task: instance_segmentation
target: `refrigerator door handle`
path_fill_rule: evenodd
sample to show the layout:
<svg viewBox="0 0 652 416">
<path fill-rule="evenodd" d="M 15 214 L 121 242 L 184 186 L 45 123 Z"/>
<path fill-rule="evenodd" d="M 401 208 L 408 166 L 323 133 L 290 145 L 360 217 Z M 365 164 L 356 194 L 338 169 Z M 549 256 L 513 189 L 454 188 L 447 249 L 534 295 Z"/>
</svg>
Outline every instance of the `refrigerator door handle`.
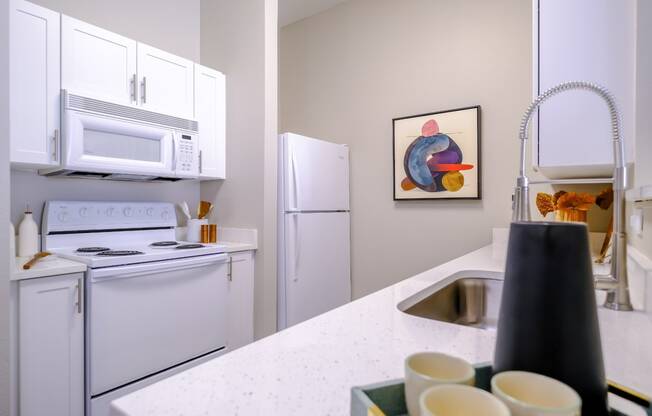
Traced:
<svg viewBox="0 0 652 416">
<path fill-rule="evenodd" d="M 294 282 L 298 282 L 298 271 L 300 255 L 299 232 L 299 214 L 293 214 L 294 228 L 294 257 L 293 280 Z"/>
<path fill-rule="evenodd" d="M 293 193 L 292 191 L 293 200 L 293 204 L 290 209 L 293 210 L 297 210 L 298 202 L 298 182 L 296 165 L 296 159 L 294 151 L 290 148 L 291 160 L 292 181 Z"/>
</svg>

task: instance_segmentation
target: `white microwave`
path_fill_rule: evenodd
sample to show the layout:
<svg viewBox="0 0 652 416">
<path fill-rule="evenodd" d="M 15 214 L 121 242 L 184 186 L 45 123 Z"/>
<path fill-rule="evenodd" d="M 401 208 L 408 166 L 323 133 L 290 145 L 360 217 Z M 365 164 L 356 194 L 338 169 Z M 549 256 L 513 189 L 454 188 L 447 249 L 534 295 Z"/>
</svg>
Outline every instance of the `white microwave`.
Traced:
<svg viewBox="0 0 652 416">
<path fill-rule="evenodd" d="M 57 167 L 39 171 L 41 175 L 80 177 L 119 180 L 135 180 L 139 181 L 193 179 L 199 177 L 198 122 L 152 112 L 135 107 L 116 104 L 74 94 L 63 89 L 62 94 L 62 133 L 60 143 L 57 143 L 61 164 Z"/>
</svg>

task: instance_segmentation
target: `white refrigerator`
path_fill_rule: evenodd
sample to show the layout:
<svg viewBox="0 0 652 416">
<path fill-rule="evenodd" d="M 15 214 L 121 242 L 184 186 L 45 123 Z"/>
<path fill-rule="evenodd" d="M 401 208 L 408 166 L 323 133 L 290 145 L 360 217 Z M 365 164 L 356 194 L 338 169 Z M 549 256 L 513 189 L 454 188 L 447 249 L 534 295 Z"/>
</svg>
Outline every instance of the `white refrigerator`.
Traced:
<svg viewBox="0 0 652 416">
<path fill-rule="evenodd" d="M 348 146 L 306 137 L 291 133 L 280 134 L 278 196 L 279 211 L 278 232 L 278 330 L 286 328 L 342 305 L 351 301 L 350 255 L 349 170 L 349 151 Z"/>
</svg>

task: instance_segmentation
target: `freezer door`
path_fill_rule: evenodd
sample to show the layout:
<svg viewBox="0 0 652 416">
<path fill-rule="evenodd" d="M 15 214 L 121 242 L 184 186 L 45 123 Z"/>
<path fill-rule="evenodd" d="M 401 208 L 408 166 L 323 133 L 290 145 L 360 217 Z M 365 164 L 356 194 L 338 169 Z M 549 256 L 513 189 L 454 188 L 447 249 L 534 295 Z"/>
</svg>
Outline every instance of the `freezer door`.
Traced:
<svg viewBox="0 0 652 416">
<path fill-rule="evenodd" d="M 285 288 L 286 325 L 291 326 L 349 302 L 351 298 L 350 259 L 350 225 L 348 213 L 298 213 L 286 215 Z"/>
<path fill-rule="evenodd" d="M 284 161 L 285 211 L 330 211 L 349 210 L 349 151 L 347 146 L 305 137 L 287 132 L 284 136 Z"/>
</svg>

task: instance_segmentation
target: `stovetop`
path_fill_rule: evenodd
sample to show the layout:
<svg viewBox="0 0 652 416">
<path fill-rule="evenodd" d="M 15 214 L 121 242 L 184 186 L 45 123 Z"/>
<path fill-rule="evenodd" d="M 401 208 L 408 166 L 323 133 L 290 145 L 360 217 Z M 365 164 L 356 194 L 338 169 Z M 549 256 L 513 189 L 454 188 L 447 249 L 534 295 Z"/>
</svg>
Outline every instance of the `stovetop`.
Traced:
<svg viewBox="0 0 652 416">
<path fill-rule="evenodd" d="M 131 242 L 127 245 L 104 244 L 96 246 L 61 248 L 52 248 L 47 250 L 61 257 L 87 264 L 90 268 L 96 268 L 176 259 L 189 257 L 223 253 L 226 250 L 224 246 L 217 244 L 202 244 L 179 241 L 162 246 L 153 245 L 154 242 L 146 243 Z"/>
<path fill-rule="evenodd" d="M 176 240 L 176 229 L 177 223 L 174 204 L 163 202 L 70 201 L 48 201 L 44 209 L 42 227 L 43 249 L 63 257 L 86 264 L 92 268 L 110 267 L 223 253 L 225 246 L 215 244 L 205 245 Z"/>
</svg>

